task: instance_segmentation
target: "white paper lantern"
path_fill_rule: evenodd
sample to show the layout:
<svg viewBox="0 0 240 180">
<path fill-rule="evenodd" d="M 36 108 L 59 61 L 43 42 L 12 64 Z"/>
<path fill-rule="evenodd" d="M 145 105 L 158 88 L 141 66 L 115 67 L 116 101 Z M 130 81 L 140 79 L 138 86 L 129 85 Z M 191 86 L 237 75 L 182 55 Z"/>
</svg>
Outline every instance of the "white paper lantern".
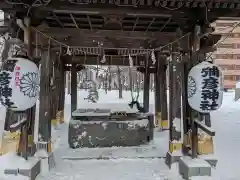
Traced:
<svg viewBox="0 0 240 180">
<path fill-rule="evenodd" d="M 23 111 L 33 107 L 36 103 L 39 93 L 40 88 L 39 83 L 39 71 L 37 65 L 25 57 L 11 57 L 4 62 L 1 68 L 0 75 L 0 103 L 6 106 L 14 111 Z"/>
<path fill-rule="evenodd" d="M 212 111 L 216 110 L 221 106 L 223 97 L 223 75 L 221 69 L 217 66 L 211 63 L 205 61 L 193 67 L 190 71 L 188 77 L 188 102 L 190 106 L 190 107 L 199 112 L 204 113 L 208 113 Z"/>
</svg>

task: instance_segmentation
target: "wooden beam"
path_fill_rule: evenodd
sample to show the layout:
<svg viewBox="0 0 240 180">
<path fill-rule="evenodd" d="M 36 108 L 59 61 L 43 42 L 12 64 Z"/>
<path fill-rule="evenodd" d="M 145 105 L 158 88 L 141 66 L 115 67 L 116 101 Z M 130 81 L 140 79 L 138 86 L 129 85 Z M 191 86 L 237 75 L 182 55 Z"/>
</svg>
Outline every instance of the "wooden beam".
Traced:
<svg viewBox="0 0 240 180">
<path fill-rule="evenodd" d="M 165 32 L 171 33 L 175 32 L 178 26 L 177 24 L 169 24 L 162 30 Z M 98 30 L 103 30 L 104 26 L 105 25 L 97 24 L 92 24 L 91 27 L 92 25 L 92 29 Z M 119 27 L 119 30 L 126 31 L 130 31 L 134 28 L 133 27 L 132 25 L 123 25 L 121 30 Z M 138 29 L 135 31 L 139 31 L 141 32 L 146 30 L 147 26 L 148 25 L 139 25 L 135 28 Z M 149 27 L 148 31 L 152 31 L 153 32 L 157 31 L 161 29 L 161 27 L 152 26 L 150 27 Z M 75 28 L 75 24 L 73 23 L 63 23 L 66 28 Z M 82 29 L 91 29 L 91 28 L 89 28 L 89 24 L 85 24 L 80 22 L 80 28 Z M 49 26 L 54 28 L 58 28 L 60 26 L 55 22 L 51 22 L 50 21 Z M 104 29 L 107 30 L 117 30 L 113 28 L 109 29 Z M 163 23 L 162 25 L 164 25 Z"/>
<path fill-rule="evenodd" d="M 116 0 L 114 4 L 112 0 L 100 1 L 102 0 L 95 0 L 85 5 L 83 4 L 71 3 L 67 1 L 52 1 L 46 6 L 38 7 L 40 8 L 50 10 L 59 10 L 57 11 L 64 10 L 71 11 L 76 10 L 74 11 L 79 11 L 79 9 L 86 8 L 97 7 L 100 9 L 108 8 L 113 8 L 111 9 L 118 8 L 119 10 L 123 9 L 120 7 L 124 6 L 124 9 L 129 6 L 129 9 L 135 10 L 139 8 L 147 8 L 151 7 L 151 10 L 157 10 L 157 8 L 160 12 L 164 11 L 169 13 L 170 15 L 173 11 L 169 8 L 175 9 L 175 7 L 179 11 L 186 11 L 193 8 L 197 9 L 198 8 L 205 8 L 205 7 L 213 9 L 225 9 L 229 10 L 239 8 L 239 3 L 236 3 L 229 0 L 229 1 L 214 2 L 213 0 L 209 1 L 206 3 L 198 0 L 192 1 L 179 1 L 173 4 L 172 5 L 172 1 L 167 1 L 159 2 L 157 1 L 153 3 L 148 3 L 148 1 L 138 1 L 136 4 L 136 1 L 119 1 L 119 4 Z"/>
<path fill-rule="evenodd" d="M 71 112 L 75 111 L 77 108 L 77 101 L 78 103 L 77 98 L 78 100 L 77 93 L 77 76 L 76 65 L 77 64 L 73 63 L 71 69 Z"/>
<path fill-rule="evenodd" d="M 160 39 L 165 37 L 173 40 L 175 37 L 175 33 L 157 32 L 139 32 L 141 31 L 134 32 L 130 31 L 112 30 L 92 30 L 94 31 L 86 30 L 80 30 L 76 28 L 56 28 L 52 27 L 44 28 L 38 27 L 40 28 L 36 28 L 43 33 L 49 35 L 47 36 L 61 37 L 66 36 L 71 37 L 71 36 L 79 40 L 78 38 L 89 37 L 114 37 L 117 39 Z"/>
<path fill-rule="evenodd" d="M 145 24 L 147 25 L 149 24 L 149 20 L 147 19 L 139 19 L 139 17 L 136 17 L 136 19 L 123 19 L 122 22 L 127 23 L 133 23 L 137 21 L 137 23 L 141 24 Z M 104 21 L 104 17 L 105 17 L 103 14 L 103 18 L 99 18 L 99 16 L 96 17 L 94 16 L 87 15 L 93 24 L 95 23 L 99 24 L 102 23 L 103 25 Z M 73 18 L 69 17 L 74 14 L 70 14 L 70 16 L 68 16 L 68 14 L 64 14 L 64 16 L 58 16 L 59 20 L 60 20 L 69 24 L 72 22 L 72 19 Z M 161 19 L 156 19 L 156 17 L 153 17 L 152 20 L 156 22 L 158 24 L 165 24 L 169 19 L 169 18 L 171 19 L 172 17 Z M 81 22 L 85 24 L 88 24 L 88 18 L 80 17 L 74 17 L 75 21 L 77 22 Z M 45 17 L 45 19 L 51 21 L 55 21 L 55 18 L 51 16 L 47 17 Z M 171 24 L 177 25 L 177 23 L 175 22 L 171 22 Z M 135 18 L 135 17 L 136 16 L 132 17 Z M 125 16 L 128 17 L 130 16 Z M 130 17 L 132 18 L 131 15 Z M 169 22 L 168 24 L 170 24 Z"/>
<path fill-rule="evenodd" d="M 151 9 L 151 11 L 149 11 L 146 6 L 146 9 L 142 9 L 127 7 L 122 8 L 118 6 L 114 5 L 109 5 L 111 6 L 105 5 L 101 6 L 101 5 L 74 5 L 64 2 L 61 2 L 59 6 L 59 2 L 52 1 L 48 6 L 44 6 L 37 8 L 40 10 L 52 11 L 56 13 L 65 13 L 69 14 L 70 12 L 73 14 L 78 14 L 99 15 L 107 15 L 111 14 L 120 15 L 126 15 L 138 17 L 147 17 L 145 16 L 152 17 L 164 17 L 168 18 L 172 16 L 173 12 L 162 8 L 163 12 L 159 9 Z"/>
<path fill-rule="evenodd" d="M 114 46 L 110 40 L 115 39 L 120 42 L 122 48 L 141 48 L 145 41 L 158 41 L 157 47 L 158 46 L 164 45 L 170 42 L 175 40 L 175 33 L 153 32 L 147 32 L 121 31 L 117 30 L 113 31 L 107 30 L 91 30 L 93 31 L 88 30 L 68 28 L 46 28 L 48 29 L 43 29 L 39 31 L 35 29 L 35 33 L 38 33 L 39 41 L 43 46 L 48 43 L 49 36 L 54 39 L 69 46 L 78 46 L 93 47 L 97 46 L 97 42 L 102 43 L 102 48 L 113 48 Z"/>
</svg>

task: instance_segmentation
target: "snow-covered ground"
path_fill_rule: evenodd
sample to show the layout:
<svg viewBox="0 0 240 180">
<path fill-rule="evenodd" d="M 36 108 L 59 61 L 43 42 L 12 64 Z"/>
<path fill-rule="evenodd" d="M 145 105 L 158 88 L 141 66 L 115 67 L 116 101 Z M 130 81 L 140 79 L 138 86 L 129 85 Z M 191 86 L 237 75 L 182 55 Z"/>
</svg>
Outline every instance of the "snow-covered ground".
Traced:
<svg viewBox="0 0 240 180">
<path fill-rule="evenodd" d="M 167 132 L 157 132 L 154 141 L 147 145 L 139 147 L 123 148 L 107 148 L 85 149 L 87 148 L 73 150 L 68 147 L 67 138 L 67 125 L 63 125 L 60 129 L 55 132 L 54 136 L 58 139 L 57 144 L 57 148 L 55 152 L 57 167 L 47 175 L 38 177 L 38 180 L 77 180 L 81 179 L 94 180 L 110 180 L 114 179 L 119 180 L 175 180 L 180 180 L 181 178 L 177 173 L 175 165 L 170 171 L 164 163 L 164 159 L 159 158 L 165 156 L 168 146 L 168 136 Z M 239 164 L 240 158 L 240 154 L 238 148 L 240 148 L 240 142 L 238 139 L 240 136 L 240 102 L 234 102 L 234 92 L 229 92 L 224 94 L 224 98 L 222 108 L 212 114 L 212 123 L 213 127 L 216 131 L 216 137 L 214 138 L 215 146 L 215 155 L 219 161 L 217 167 L 213 172 L 213 180 L 239 180 L 240 178 Z M 123 99 L 119 100 L 117 91 L 108 92 L 107 94 L 100 92 L 100 98 L 98 104 L 89 104 L 83 100 L 87 95 L 87 91 L 80 91 L 79 94 L 78 107 L 91 107 L 95 106 L 102 107 L 122 107 L 127 108 L 127 104 L 131 99 L 130 92 L 123 92 Z M 70 96 L 66 95 L 65 114 L 65 119 L 67 122 L 70 118 Z M 154 112 L 154 93 L 151 93 L 150 98 L 150 110 Z M 95 158 L 101 156 L 115 158 L 111 160 L 99 160 L 93 159 L 89 160 L 89 158 Z M 206 179 L 200 176 L 199 180 L 204 180 Z M 137 157 L 147 157 L 143 159 Z M 143 98 L 141 93 L 140 100 Z"/>
<path fill-rule="evenodd" d="M 240 101 L 234 102 L 234 92 L 229 92 L 224 94 L 224 98 L 222 108 L 217 111 L 212 113 L 212 127 L 216 130 L 215 145 L 215 154 L 219 161 L 216 169 L 215 176 L 222 180 L 240 180 L 240 173 L 239 169 L 240 163 L 240 151 L 239 153 L 240 143 L 239 139 L 240 137 Z"/>
</svg>

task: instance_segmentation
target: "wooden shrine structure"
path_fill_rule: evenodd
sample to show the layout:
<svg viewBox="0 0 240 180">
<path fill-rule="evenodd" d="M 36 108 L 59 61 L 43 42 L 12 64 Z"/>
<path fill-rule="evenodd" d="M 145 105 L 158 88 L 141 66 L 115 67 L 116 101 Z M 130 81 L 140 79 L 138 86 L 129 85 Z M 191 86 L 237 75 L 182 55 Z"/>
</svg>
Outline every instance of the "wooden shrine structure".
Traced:
<svg viewBox="0 0 240 180">
<path fill-rule="evenodd" d="M 82 69 L 82 65 L 99 65 L 102 57 L 106 57 L 105 65 L 116 65 L 129 66 L 129 56 L 131 56 L 134 63 L 144 75 L 144 108 L 147 113 L 149 109 L 149 73 L 155 73 L 156 95 L 156 116 L 162 129 L 169 129 L 169 150 L 166 163 L 170 164 L 180 158 L 173 156 L 174 152 L 180 150 L 183 144 L 180 140 L 181 134 L 175 127 L 173 121 L 177 118 L 181 119 L 181 111 L 183 112 L 184 128 L 184 135 L 191 130 L 192 134 L 192 156 L 197 157 L 197 129 L 201 128 L 209 134 L 214 135 L 207 127 L 195 122 L 194 118 L 204 119 L 207 126 L 211 126 L 209 114 L 199 114 L 192 110 L 187 103 L 187 76 L 190 68 L 200 62 L 206 60 L 207 54 L 216 50 L 215 44 L 220 40 L 221 36 L 211 34 L 215 30 L 209 25 L 218 18 L 237 17 L 240 13 L 240 2 L 236 0 L 151 0 L 42 0 L 38 1 L 30 0 L 0 0 L 0 8 L 5 12 L 5 26 L 0 28 L 1 33 L 9 32 L 11 38 L 19 38 L 26 44 L 22 47 L 30 58 L 41 66 L 40 99 L 40 120 L 39 131 L 40 137 L 39 141 L 44 143 L 40 146 L 51 153 L 51 120 L 56 118 L 56 114 L 63 111 L 65 90 L 64 71 L 71 71 L 71 111 L 75 110 L 77 106 L 77 80 L 76 73 Z M 34 113 L 35 111 L 33 107 L 28 113 L 28 118 L 31 123 L 27 130 L 27 137 L 33 136 Z M 34 146 L 29 137 L 24 145 Z M 152 63 L 151 53 L 155 53 L 156 63 Z M 169 109 L 167 105 L 167 89 L 169 89 Z M 166 77 L 166 66 L 170 73 Z M 168 77 L 169 87 L 165 84 Z M 21 152 L 25 152 L 26 148 L 22 147 Z"/>
</svg>

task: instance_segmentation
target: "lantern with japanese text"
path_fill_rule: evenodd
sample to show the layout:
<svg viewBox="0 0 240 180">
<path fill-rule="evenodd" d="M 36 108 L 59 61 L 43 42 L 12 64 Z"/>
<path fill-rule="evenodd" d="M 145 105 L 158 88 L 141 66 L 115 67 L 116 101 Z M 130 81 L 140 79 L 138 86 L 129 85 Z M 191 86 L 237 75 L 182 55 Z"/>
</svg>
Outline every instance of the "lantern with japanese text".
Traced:
<svg viewBox="0 0 240 180">
<path fill-rule="evenodd" d="M 208 113 L 212 111 L 216 110 L 221 106 L 223 97 L 223 75 L 221 69 L 217 66 L 211 63 L 205 61 L 205 62 L 200 63 L 193 67 L 190 71 L 188 75 L 188 102 L 191 108 L 199 112 L 204 113 Z"/>
<path fill-rule="evenodd" d="M 0 73 L 0 100 L 1 104 L 9 108 L 14 111 L 23 111 L 33 107 L 36 103 L 39 93 L 40 88 L 39 83 L 39 71 L 37 65 L 28 59 L 27 57 L 20 56 L 18 57 L 12 57 L 6 60 L 2 65 Z"/>
</svg>

